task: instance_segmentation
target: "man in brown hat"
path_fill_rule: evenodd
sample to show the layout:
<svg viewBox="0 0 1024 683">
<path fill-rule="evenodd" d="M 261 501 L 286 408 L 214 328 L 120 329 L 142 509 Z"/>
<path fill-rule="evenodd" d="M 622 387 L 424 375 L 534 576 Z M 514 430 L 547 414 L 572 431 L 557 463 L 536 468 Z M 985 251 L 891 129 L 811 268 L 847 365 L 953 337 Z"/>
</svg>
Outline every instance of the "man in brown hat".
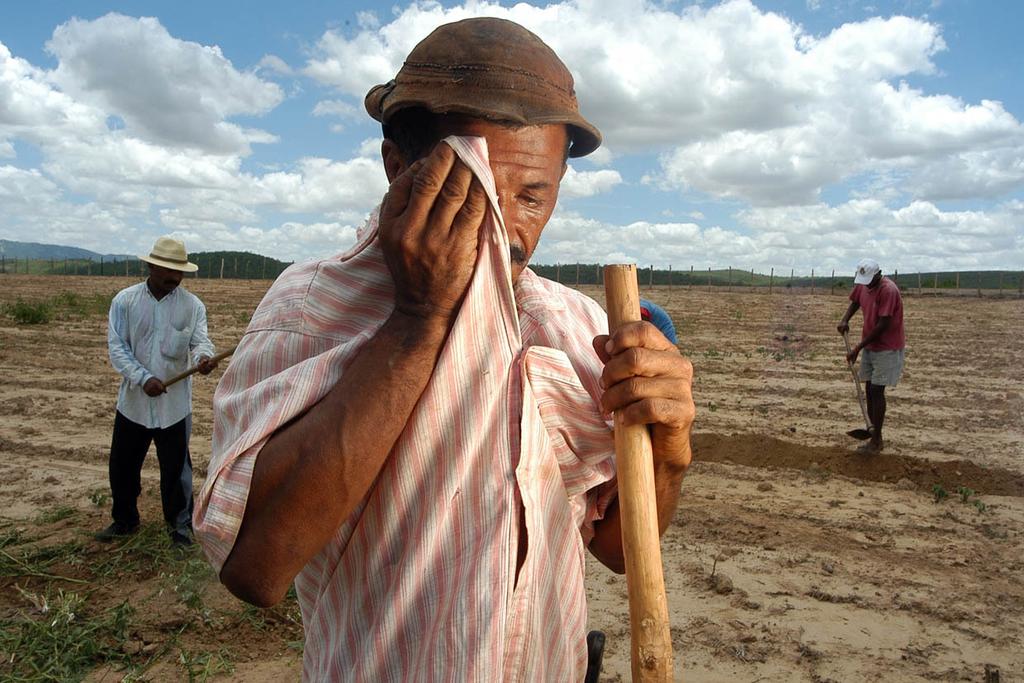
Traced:
<svg viewBox="0 0 1024 683">
<path fill-rule="evenodd" d="M 391 187 L 352 251 L 288 269 L 265 296 L 216 392 L 212 463 L 195 512 L 196 533 L 225 585 L 238 596 L 261 606 L 278 602 L 294 581 L 305 625 L 304 680 L 582 680 L 586 666 L 584 549 L 618 572 L 623 564 L 609 414 L 617 410 L 631 422 L 651 425 L 661 530 L 671 522 L 684 472 L 690 462 L 691 366 L 652 324 L 638 321 L 608 336 L 604 313 L 595 302 L 525 268 L 555 205 L 567 157 L 583 156 L 600 146 L 600 133 L 579 114 L 570 71 L 538 37 L 512 22 L 483 18 L 442 25 L 414 48 L 393 82 L 372 88 L 365 101 L 368 113 L 383 124 L 382 156 Z"/>
<path fill-rule="evenodd" d="M 205 375 L 215 368 L 213 345 L 208 337 L 205 305 L 195 296 L 179 286 L 185 272 L 196 272 L 198 266 L 189 262 L 183 242 L 169 237 L 160 237 L 149 254 L 138 257 L 148 264 L 149 275 L 145 281 L 120 291 L 111 301 L 108 329 L 108 349 L 112 366 L 121 376 L 109 461 L 113 522 L 95 536 L 104 542 L 135 533 L 140 521 L 137 500 L 141 490 L 141 468 L 151 443 L 155 442 L 160 468 L 160 485 L 163 514 L 173 544 L 180 546 L 191 545 L 192 469 L 188 445 L 191 428 L 191 377 L 165 388 L 163 381 L 186 370 L 193 361 Z"/>
</svg>

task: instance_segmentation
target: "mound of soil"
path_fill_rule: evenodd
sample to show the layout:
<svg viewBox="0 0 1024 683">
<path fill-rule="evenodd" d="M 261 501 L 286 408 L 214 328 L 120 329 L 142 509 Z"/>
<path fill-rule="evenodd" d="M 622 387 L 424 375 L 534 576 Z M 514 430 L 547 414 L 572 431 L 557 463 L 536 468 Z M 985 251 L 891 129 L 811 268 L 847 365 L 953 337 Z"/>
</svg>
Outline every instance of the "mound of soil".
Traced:
<svg viewBox="0 0 1024 683">
<path fill-rule="evenodd" d="M 1024 497 L 1024 476 L 1001 468 L 986 468 L 964 459 L 941 461 L 887 453 L 865 456 L 843 448 L 811 446 L 786 441 L 760 434 L 740 434 L 726 435 L 703 433 L 693 435 L 693 456 L 697 461 L 730 463 L 758 467 L 821 471 L 867 481 L 895 483 L 905 478 L 921 489 L 930 491 L 933 485 L 940 484 L 950 492 L 961 486 L 969 487 L 979 494 Z"/>
</svg>

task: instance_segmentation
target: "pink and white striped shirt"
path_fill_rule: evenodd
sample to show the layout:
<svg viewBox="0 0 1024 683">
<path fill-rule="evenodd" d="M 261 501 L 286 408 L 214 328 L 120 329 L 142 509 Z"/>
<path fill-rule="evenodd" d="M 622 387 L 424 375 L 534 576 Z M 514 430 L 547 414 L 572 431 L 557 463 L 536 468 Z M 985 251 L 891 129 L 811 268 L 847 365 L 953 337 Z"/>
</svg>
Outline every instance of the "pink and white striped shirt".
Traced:
<svg viewBox="0 0 1024 683">
<path fill-rule="evenodd" d="M 594 525 L 615 495 L 613 445 L 609 423 L 599 407 L 601 363 L 591 347 L 591 338 L 607 330 L 605 314 L 593 300 L 525 270 L 512 284 L 507 239 L 482 138 L 448 138 L 449 143 L 487 187 L 493 210 L 483 229 L 475 274 L 432 376 L 372 489 L 325 546 L 294 580 L 305 626 L 304 680 L 401 681 L 581 681 L 586 668 L 584 558 Z M 345 365 L 378 330 L 393 310 L 393 285 L 378 243 L 376 220 L 372 218 L 356 247 L 339 257 L 293 266 L 276 281 L 258 308 L 215 395 L 213 454 L 193 519 L 197 536 L 218 572 L 229 555 L 242 521 L 255 461 L 263 445 L 277 429 L 315 404 L 335 383 L 344 382 Z M 521 508 L 525 518 L 528 551 L 516 582 Z"/>
</svg>

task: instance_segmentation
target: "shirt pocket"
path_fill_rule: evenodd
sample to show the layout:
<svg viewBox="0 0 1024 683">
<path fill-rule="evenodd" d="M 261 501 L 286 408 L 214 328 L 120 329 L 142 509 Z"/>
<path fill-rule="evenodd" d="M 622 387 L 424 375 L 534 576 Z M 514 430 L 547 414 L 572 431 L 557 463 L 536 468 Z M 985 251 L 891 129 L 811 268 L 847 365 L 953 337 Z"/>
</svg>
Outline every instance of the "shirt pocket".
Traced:
<svg viewBox="0 0 1024 683">
<path fill-rule="evenodd" d="M 186 359 L 192 334 L 192 330 L 190 327 L 181 330 L 173 329 L 163 339 L 160 346 L 161 354 L 167 358 L 177 360 Z"/>
</svg>

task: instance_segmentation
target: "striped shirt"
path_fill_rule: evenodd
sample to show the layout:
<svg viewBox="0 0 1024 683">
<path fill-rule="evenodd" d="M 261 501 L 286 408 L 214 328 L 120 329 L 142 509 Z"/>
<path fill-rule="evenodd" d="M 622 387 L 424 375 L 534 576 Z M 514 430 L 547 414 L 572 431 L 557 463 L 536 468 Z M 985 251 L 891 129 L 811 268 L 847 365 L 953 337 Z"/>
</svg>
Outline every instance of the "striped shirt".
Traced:
<svg viewBox="0 0 1024 683">
<path fill-rule="evenodd" d="M 166 380 L 186 370 L 201 358 L 214 356 L 214 347 L 208 336 L 206 309 L 198 297 L 179 286 L 159 300 L 155 299 L 145 281 L 119 291 L 111 302 L 108 321 L 108 352 L 112 366 L 122 377 L 116 409 L 131 421 L 149 428 L 168 428 L 192 413 L 190 377 L 168 388 L 166 393 L 153 397 L 146 395 L 142 388 L 151 377 Z"/>
<path fill-rule="evenodd" d="M 507 240 L 481 138 L 449 138 L 449 143 L 483 181 L 494 209 L 482 229 L 476 271 L 430 380 L 373 487 L 324 548 L 302 570 L 294 581 L 305 627 L 304 680 L 401 681 L 580 681 L 586 669 L 584 557 L 595 524 L 615 495 L 613 445 L 608 419 L 599 408 L 601 363 L 590 342 L 607 328 L 605 315 L 594 301 L 526 270 L 512 284 Z M 393 309 L 393 285 L 378 242 L 374 216 L 357 246 L 339 257 L 293 266 L 277 280 L 257 310 L 214 399 L 215 422 L 212 461 L 194 515 L 197 535 L 218 572 L 229 554 L 241 524 L 256 457 L 273 432 L 313 405 L 344 377 L 345 366 L 382 325 Z M 516 581 L 518 534 L 528 532 L 527 552 Z"/>
</svg>

